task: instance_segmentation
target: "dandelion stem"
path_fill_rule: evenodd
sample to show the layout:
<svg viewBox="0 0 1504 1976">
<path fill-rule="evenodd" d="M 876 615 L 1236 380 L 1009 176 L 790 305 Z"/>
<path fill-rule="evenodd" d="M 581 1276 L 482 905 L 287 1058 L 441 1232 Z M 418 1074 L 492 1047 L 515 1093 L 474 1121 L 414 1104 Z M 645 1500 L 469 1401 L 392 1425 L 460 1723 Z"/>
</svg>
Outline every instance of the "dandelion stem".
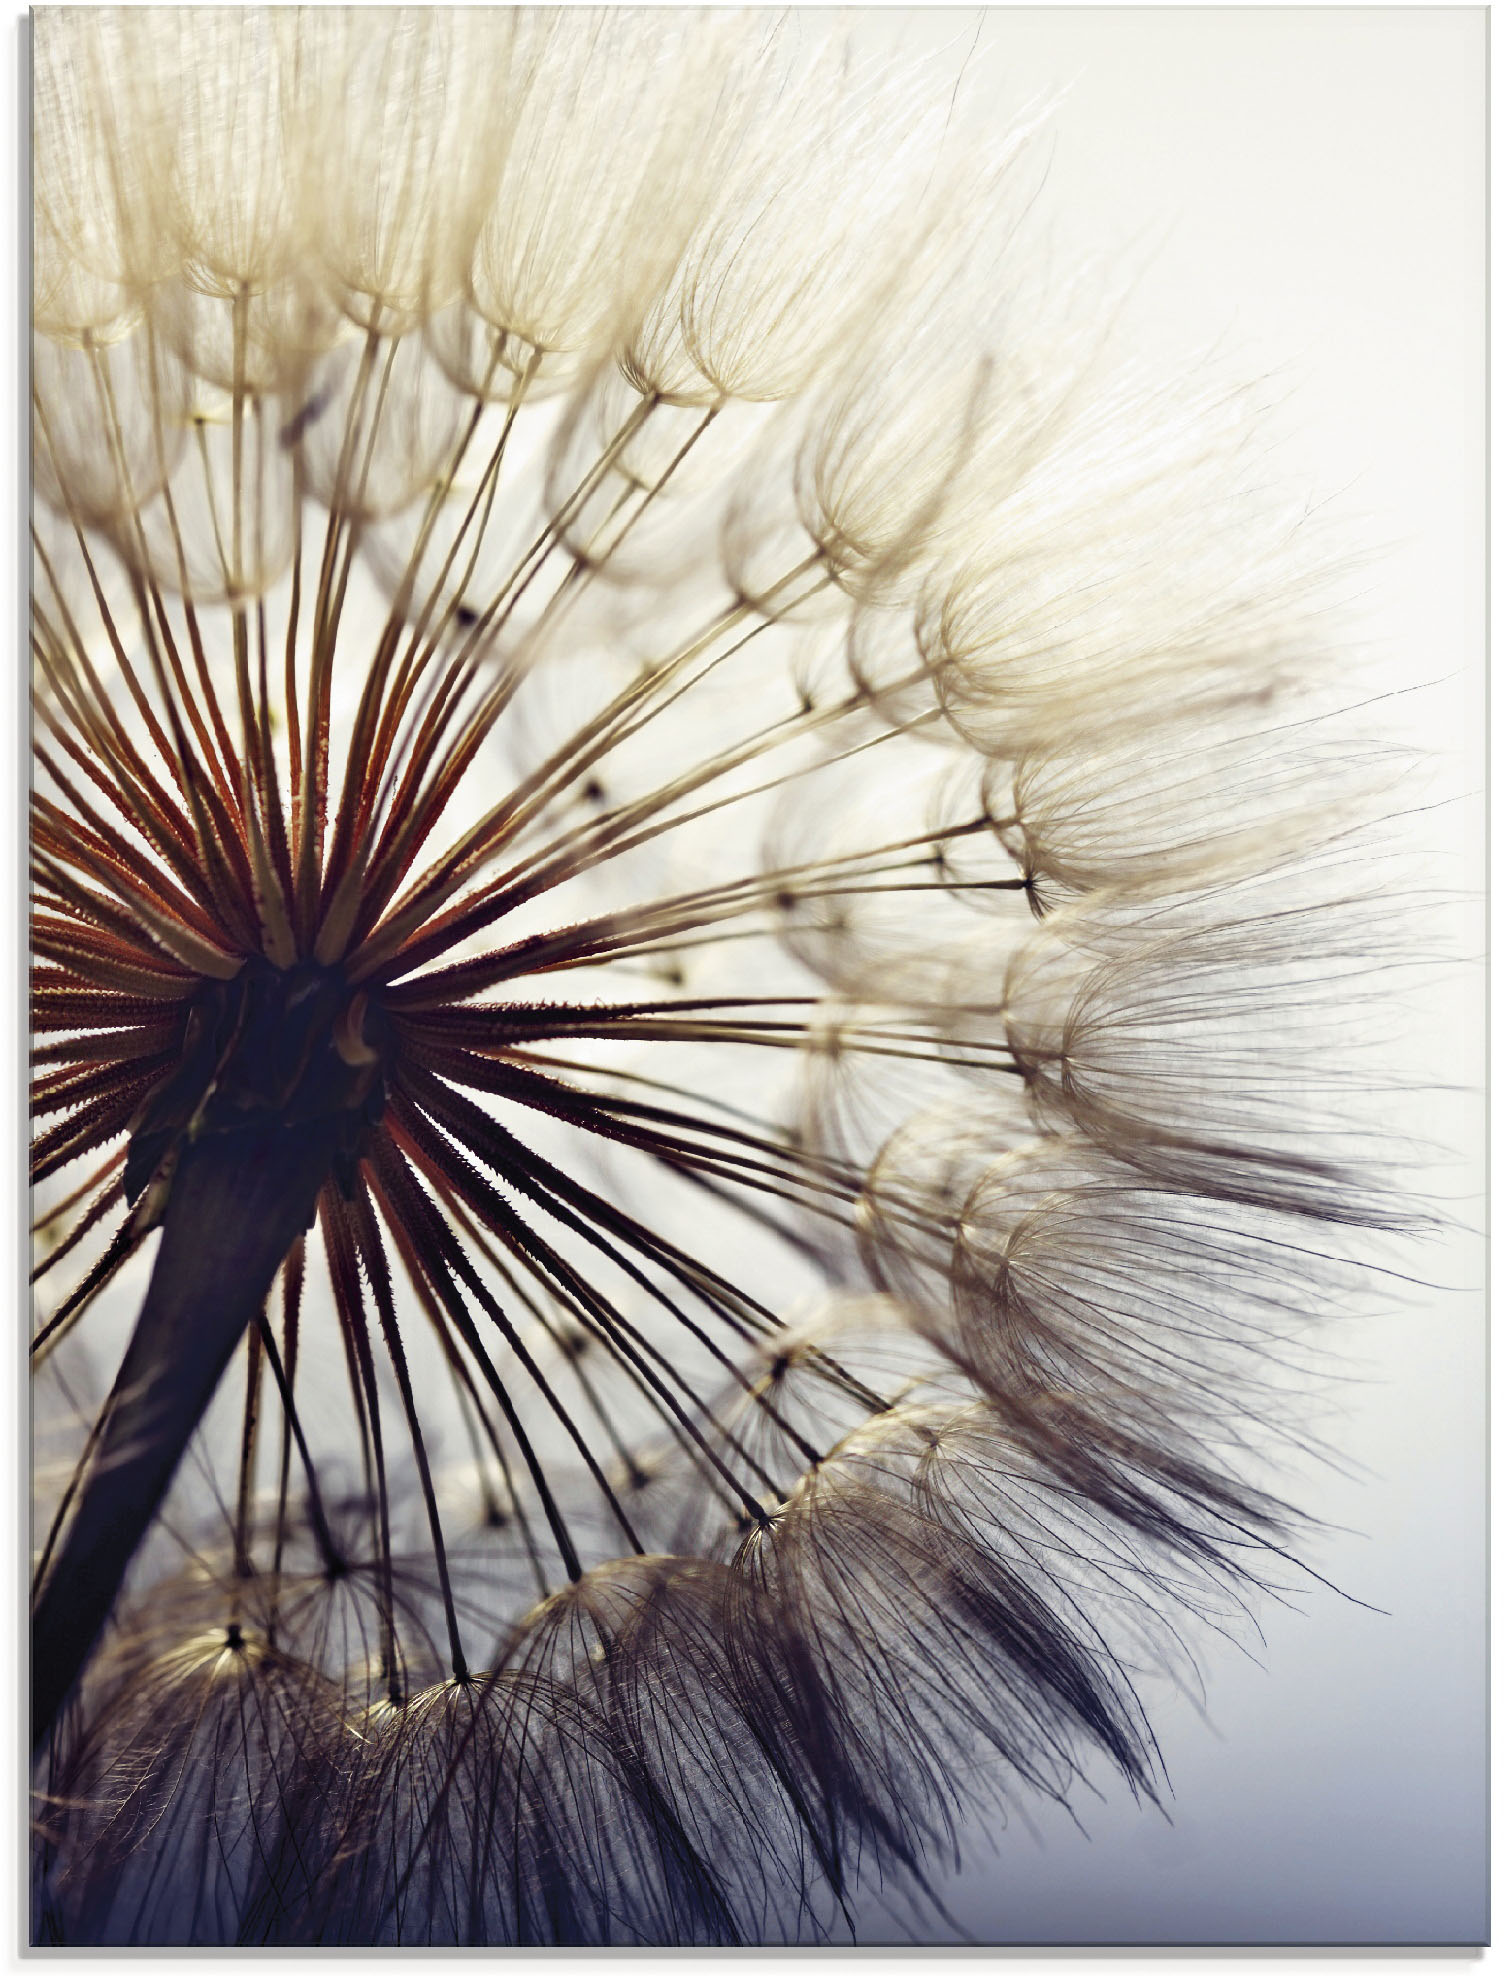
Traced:
<svg viewBox="0 0 1504 1976">
<path fill-rule="evenodd" d="M 311 1217 L 314 1201 L 333 1159 L 338 1124 L 333 1118 L 288 1128 L 274 1124 L 206 1135 L 185 1149 L 173 1183 L 152 1278 L 106 1409 L 108 1414 L 68 1532 L 33 1611 L 32 1747 L 40 1747 L 92 1649 L 130 1562 L 248 1324 L 253 1321 L 289 1248 Z"/>
</svg>

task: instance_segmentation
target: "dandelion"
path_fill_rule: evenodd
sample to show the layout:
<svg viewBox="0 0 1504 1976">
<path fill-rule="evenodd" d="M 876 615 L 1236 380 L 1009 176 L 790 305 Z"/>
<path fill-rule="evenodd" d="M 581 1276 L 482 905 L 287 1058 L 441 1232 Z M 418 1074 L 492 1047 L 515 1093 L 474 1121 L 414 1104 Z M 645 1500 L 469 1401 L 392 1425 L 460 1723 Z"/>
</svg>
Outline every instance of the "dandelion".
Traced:
<svg viewBox="0 0 1504 1976">
<path fill-rule="evenodd" d="M 895 78 L 792 22 L 656 13 L 42 11 L 36 25 L 34 981 L 39 1433 L 33 1636 L 37 1939 L 65 1943 L 738 1942 L 824 1933 L 866 1876 L 922 1895 L 976 1800 L 1065 1791 L 1093 1748 L 1150 1797 L 1160 1783 L 1141 1677 L 1180 1665 L 1190 1618 L 1231 1625 L 1298 1527 L 1271 1480 L 1310 1326 L 1350 1293 L 1340 1230 L 1392 1219 L 1381 1161 L 1344 1099 L 1345 1031 L 1384 942 L 1342 856 L 1357 801 L 1348 744 L 1311 695 L 1330 675 L 1319 584 L 1288 516 L 1263 490 L 1240 402 L 1136 382 L 1030 273 L 1031 152 L 969 129 L 953 73 Z"/>
</svg>

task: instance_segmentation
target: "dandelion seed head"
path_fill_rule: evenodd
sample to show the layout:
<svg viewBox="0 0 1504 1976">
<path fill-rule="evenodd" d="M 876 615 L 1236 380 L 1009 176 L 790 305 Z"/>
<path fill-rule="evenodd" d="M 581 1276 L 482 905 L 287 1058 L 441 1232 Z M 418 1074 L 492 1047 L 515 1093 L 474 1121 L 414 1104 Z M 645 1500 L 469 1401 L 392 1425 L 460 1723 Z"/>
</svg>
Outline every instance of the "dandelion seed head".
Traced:
<svg viewBox="0 0 1504 1976">
<path fill-rule="evenodd" d="M 1265 487 L 1241 401 L 1210 385 L 1158 393 L 1119 365 L 1092 309 L 1035 254 L 1030 133 L 981 131 L 954 77 L 869 64 L 791 21 L 596 10 L 213 11 L 39 14 L 36 123 L 34 999 L 39 1393 L 54 1415 L 36 1501 L 37 1937 L 60 1943 L 754 1942 L 827 1933 L 872 1875 L 925 1897 L 969 1809 L 1067 1793 L 1093 1749 L 1148 1798 L 1163 1788 L 1140 1687 L 1184 1675 L 1193 1625 L 1235 1629 L 1298 1518 L 1276 1496 L 1315 1325 L 1356 1298 L 1346 1231 L 1399 1221 L 1343 1035 L 1393 937 L 1344 859 L 1374 780 L 1310 684 L 1336 674 L 1322 577 Z"/>
</svg>

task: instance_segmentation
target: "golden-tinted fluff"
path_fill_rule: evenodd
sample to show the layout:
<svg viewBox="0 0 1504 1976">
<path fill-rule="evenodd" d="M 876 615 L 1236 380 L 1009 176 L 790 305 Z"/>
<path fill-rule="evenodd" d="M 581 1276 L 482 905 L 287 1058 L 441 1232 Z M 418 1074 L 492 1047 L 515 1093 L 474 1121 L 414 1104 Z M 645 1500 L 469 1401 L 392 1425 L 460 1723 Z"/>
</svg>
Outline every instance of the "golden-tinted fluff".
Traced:
<svg viewBox="0 0 1504 1976">
<path fill-rule="evenodd" d="M 1303 1432 L 1319 1320 L 1351 1299 L 1350 1229 L 1395 1219 L 1352 1045 L 1389 952 L 1371 867 L 1345 863 L 1358 791 L 1315 557 L 1265 486 L 1244 403 L 1211 384 L 1153 390 L 1107 354 L 1100 296 L 1047 291 L 1030 247 L 1034 153 L 977 123 L 954 71 L 894 74 L 801 22 L 669 12 L 42 10 L 36 18 L 34 1015 L 38 1458 L 34 1651 L 37 1940 L 65 1944 L 728 1942 L 812 1937 L 840 1924 L 862 1875 L 922 1894 L 977 1802 L 1065 1791 L 1093 1748 L 1151 1796 L 1160 1778 L 1139 1685 L 1182 1661 L 1190 1616 L 1229 1625 L 1295 1532 L 1271 1460 Z"/>
</svg>

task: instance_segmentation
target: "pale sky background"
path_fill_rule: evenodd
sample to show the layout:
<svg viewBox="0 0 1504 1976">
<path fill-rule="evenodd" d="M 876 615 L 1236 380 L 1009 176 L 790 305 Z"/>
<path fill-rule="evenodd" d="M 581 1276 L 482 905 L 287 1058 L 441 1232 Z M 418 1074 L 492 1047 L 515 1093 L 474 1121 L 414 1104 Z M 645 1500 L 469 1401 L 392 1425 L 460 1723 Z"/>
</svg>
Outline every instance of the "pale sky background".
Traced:
<svg viewBox="0 0 1504 1976">
<path fill-rule="evenodd" d="M 986 14 L 976 55 L 1002 104 L 1062 88 L 1044 197 L 1063 261 L 1074 246 L 1121 253 L 1144 269 L 1131 306 L 1144 347 L 1192 352 L 1216 341 L 1234 369 L 1282 378 L 1291 465 L 1370 549 L 1362 687 L 1437 682 L 1403 705 L 1406 732 L 1447 757 L 1438 786 L 1452 798 L 1425 823 L 1449 884 L 1482 888 L 1485 16 L 1481 9 L 1024 9 Z M 1265 1606 L 1256 1661 L 1226 1647 L 1206 1658 L 1205 1719 L 1188 1699 L 1153 1691 L 1150 1709 L 1175 1792 L 1168 1823 L 1103 1774 L 1103 1801 L 1075 1800 L 1083 1831 L 1050 1807 L 1000 1834 L 972 1833 L 973 1864 L 946 1892 L 955 1920 L 982 1942 L 1477 1943 L 1487 1931 L 1482 1245 L 1461 1226 L 1414 1264 L 1439 1286 L 1350 1336 L 1355 1383 L 1336 1438 L 1359 1474 L 1321 1478 L 1300 1499 L 1334 1526 L 1308 1553 L 1314 1566 L 1360 1606 L 1314 1585 L 1294 1609 Z M 1412 1046 L 1431 1076 L 1474 1088 L 1481 1082 L 1481 984 L 1473 977 L 1429 1002 Z M 1481 1102 L 1466 1095 L 1429 1100 L 1421 1127 L 1459 1152 L 1433 1183 L 1475 1230 L 1482 1219 Z M 977 14 L 938 12 L 884 25 L 927 46 L 976 33 Z M 1473 910 L 1468 938 L 1482 952 L 1481 912 Z"/>
</svg>

